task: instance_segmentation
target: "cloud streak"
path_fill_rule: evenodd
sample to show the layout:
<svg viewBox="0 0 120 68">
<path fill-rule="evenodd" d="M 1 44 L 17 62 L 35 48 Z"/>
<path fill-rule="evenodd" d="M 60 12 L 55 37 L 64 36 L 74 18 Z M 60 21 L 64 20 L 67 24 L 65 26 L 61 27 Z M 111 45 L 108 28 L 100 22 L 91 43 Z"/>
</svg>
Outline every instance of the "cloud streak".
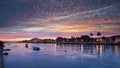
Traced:
<svg viewBox="0 0 120 68">
<path fill-rule="evenodd" d="M 111 0 L 108 4 L 107 0 L 96 0 L 92 1 L 86 0 L 47 0 L 18 0 L 14 1 L 13 0 L 9 1 L 1 1 L 0 4 L 1 2 L 0 8 L 1 6 L 2 11 L 0 11 L 0 25 L 0 38 L 14 38 L 28 38 L 37 36 L 38 37 L 48 37 L 67 36 L 79 36 L 82 34 L 88 34 L 91 32 L 97 32 L 99 31 L 105 34 L 106 35 L 110 34 L 111 35 L 120 34 L 120 12 L 120 0 Z"/>
</svg>

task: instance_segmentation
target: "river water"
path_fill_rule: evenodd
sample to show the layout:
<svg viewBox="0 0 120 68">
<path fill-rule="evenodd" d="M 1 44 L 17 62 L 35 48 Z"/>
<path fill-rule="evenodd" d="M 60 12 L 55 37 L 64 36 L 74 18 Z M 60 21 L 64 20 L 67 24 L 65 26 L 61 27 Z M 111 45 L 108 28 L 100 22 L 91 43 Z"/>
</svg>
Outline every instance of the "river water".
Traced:
<svg viewBox="0 0 120 68">
<path fill-rule="evenodd" d="M 71 44 L 61 45 L 53 44 L 35 43 L 28 43 L 28 47 L 29 48 L 25 47 L 25 43 L 5 43 L 5 48 L 8 48 L 12 50 L 8 51 L 9 55 L 8 56 L 4 56 L 4 60 L 5 68 L 120 68 L 120 46 L 118 45 L 77 45 Z M 34 52 L 33 47 L 39 47 L 40 49 L 39 51 L 35 51 Z"/>
</svg>

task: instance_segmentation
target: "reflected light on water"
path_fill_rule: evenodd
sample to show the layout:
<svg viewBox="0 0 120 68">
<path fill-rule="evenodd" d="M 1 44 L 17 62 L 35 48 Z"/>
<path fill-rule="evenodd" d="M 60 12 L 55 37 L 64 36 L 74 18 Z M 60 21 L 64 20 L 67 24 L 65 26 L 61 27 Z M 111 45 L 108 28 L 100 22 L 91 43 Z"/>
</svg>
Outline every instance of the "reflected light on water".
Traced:
<svg viewBox="0 0 120 68">
<path fill-rule="evenodd" d="M 91 64 L 89 65 L 91 66 L 92 64 L 96 64 L 97 66 L 102 65 L 99 67 L 94 67 L 96 68 L 100 68 L 100 67 L 105 65 L 106 66 L 106 62 L 109 67 L 111 65 L 110 62 L 118 63 L 113 65 L 117 65 L 119 68 L 120 66 L 116 64 L 120 63 L 120 46 L 118 45 L 86 45 L 80 44 L 82 45 L 78 44 L 80 45 L 72 44 L 51 44 L 35 43 L 28 43 L 28 48 L 25 47 L 25 44 L 27 43 L 6 43 L 5 46 L 5 48 L 8 48 L 12 50 L 10 51 L 8 56 L 4 56 L 5 60 L 5 65 L 11 66 L 11 63 L 15 63 L 14 64 L 18 61 L 22 63 L 25 63 L 25 65 L 19 64 L 24 67 L 21 68 L 27 68 L 25 67 L 24 66 L 28 65 L 29 66 L 30 66 L 27 61 L 29 60 L 30 65 L 34 60 L 36 60 L 36 64 L 34 64 L 33 65 L 33 66 L 37 65 L 38 67 L 42 67 L 38 65 L 37 64 L 42 63 L 44 62 L 44 63 L 52 65 L 51 61 L 53 62 L 54 60 L 54 64 L 59 65 L 57 64 L 61 64 L 66 67 L 65 62 L 73 62 L 77 64 L 75 65 L 79 65 L 80 62 L 81 63 L 87 65 Z M 32 48 L 34 47 L 39 47 L 40 49 L 40 51 L 34 51 Z M 31 68 L 35 68 L 33 67 L 28 67 Z M 101 64 L 101 63 L 105 63 L 105 64 Z M 10 67 L 6 67 L 4 68 L 8 68 Z M 17 67 L 13 67 L 11 68 L 15 68 Z M 46 67 L 44 68 L 48 68 L 50 67 Z M 19 65 L 16 64 L 18 67 Z M 52 67 L 55 68 L 57 67 Z M 79 63 L 77 63 L 78 61 Z M 72 65 L 68 65 L 70 66 Z M 74 66 L 73 64 L 72 66 Z M 68 67 L 70 68 L 72 67 Z M 78 66 L 77 68 L 79 68 Z M 62 63 L 59 63 L 60 62 Z M 63 63 L 65 64 L 62 64 Z"/>
</svg>

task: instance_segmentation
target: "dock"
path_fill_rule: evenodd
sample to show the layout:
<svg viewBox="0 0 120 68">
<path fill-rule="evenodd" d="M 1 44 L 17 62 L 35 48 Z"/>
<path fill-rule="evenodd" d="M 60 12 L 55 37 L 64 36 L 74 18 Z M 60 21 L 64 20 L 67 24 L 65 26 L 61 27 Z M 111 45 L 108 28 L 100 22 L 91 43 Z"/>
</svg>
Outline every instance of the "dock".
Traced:
<svg viewBox="0 0 120 68">
<path fill-rule="evenodd" d="M 0 47 L 0 68 L 4 68 L 4 64 L 3 53 L 3 48 Z"/>
<path fill-rule="evenodd" d="M 4 42 L 0 41 L 0 68 L 4 68 L 4 63 L 3 54 Z"/>
</svg>

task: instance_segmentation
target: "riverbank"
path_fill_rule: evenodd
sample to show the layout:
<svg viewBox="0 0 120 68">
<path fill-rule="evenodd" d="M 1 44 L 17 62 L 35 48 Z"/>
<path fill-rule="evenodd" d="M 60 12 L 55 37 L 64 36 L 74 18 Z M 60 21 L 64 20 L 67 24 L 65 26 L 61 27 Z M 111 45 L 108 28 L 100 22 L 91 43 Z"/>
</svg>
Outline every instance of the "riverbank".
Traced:
<svg viewBox="0 0 120 68">
<path fill-rule="evenodd" d="M 0 48 L 0 68 L 4 68 L 4 64 L 3 55 L 3 48 Z"/>
</svg>

